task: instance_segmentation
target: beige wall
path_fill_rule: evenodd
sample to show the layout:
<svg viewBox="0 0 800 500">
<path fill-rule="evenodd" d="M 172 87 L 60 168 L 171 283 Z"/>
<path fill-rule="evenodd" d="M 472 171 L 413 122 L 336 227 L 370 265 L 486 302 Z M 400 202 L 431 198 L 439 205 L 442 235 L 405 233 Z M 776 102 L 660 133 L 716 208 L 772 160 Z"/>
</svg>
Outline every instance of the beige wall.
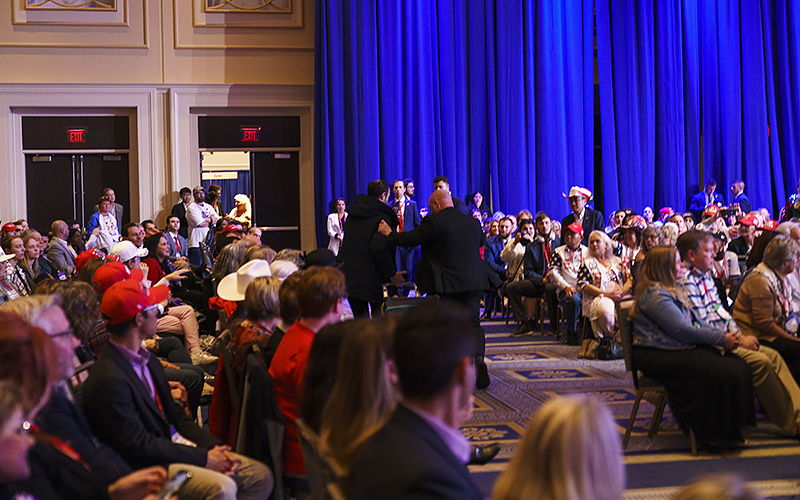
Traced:
<svg viewBox="0 0 800 500">
<path fill-rule="evenodd" d="M 23 8 L 25 0 L 11 0 L 12 8 L 0 9 L 0 83 L 128 83 L 261 84 L 314 84 L 314 0 L 281 0 L 291 3 L 292 13 L 206 14 L 202 12 L 202 0 L 117 0 L 117 12 L 83 12 L 27 11 Z"/>
<path fill-rule="evenodd" d="M 274 0 L 278 3 L 291 4 L 290 14 L 207 14 L 202 11 L 202 0 L 117 0 L 117 12 L 33 12 L 22 9 L 26 0 L 12 0 L 12 8 L 0 10 L 0 171 L 8 173 L 9 182 L 0 184 L 0 220 L 12 220 L 25 216 L 27 201 L 25 194 L 25 153 L 21 140 L 21 117 L 28 115 L 126 115 L 132 118 L 131 155 L 132 217 L 138 220 L 153 218 L 162 223 L 182 186 L 200 184 L 200 174 L 196 124 L 198 115 L 293 115 L 301 117 L 301 236 L 304 251 L 315 247 L 313 152 L 314 0 Z"/>
</svg>

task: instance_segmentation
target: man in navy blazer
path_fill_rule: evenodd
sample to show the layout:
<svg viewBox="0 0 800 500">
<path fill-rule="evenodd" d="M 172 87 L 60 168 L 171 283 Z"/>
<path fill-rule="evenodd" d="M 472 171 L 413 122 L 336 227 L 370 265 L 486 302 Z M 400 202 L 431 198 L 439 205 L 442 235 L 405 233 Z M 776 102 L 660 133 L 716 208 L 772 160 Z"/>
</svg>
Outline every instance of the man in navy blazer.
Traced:
<svg viewBox="0 0 800 500">
<path fill-rule="evenodd" d="M 698 193 L 693 196 L 690 204 L 689 209 L 693 214 L 696 221 L 701 222 L 703 211 L 709 206 L 713 204 L 720 206 L 725 205 L 721 194 L 715 192 L 716 186 L 717 185 L 715 179 L 709 178 L 706 182 L 704 190 Z"/>
<path fill-rule="evenodd" d="M 116 451 L 133 467 L 156 465 L 167 466 L 171 475 L 178 470 L 189 470 L 195 475 L 183 488 L 195 489 L 194 494 L 182 489 L 187 496 L 204 496 L 212 491 L 224 498 L 266 498 L 271 494 L 273 479 L 270 470 L 262 463 L 236 454 L 202 428 L 173 404 L 163 367 L 155 356 L 150 356 L 141 345 L 142 341 L 153 337 L 156 333 L 157 305 L 169 295 L 166 285 L 152 287 L 146 293 L 134 279 L 113 284 L 102 297 L 101 312 L 106 319 L 110 339 L 102 354 L 93 366 L 83 387 L 86 415 L 92 429 L 99 439 Z"/>
<path fill-rule="evenodd" d="M 597 210 L 592 210 L 586 207 L 587 203 L 592 200 L 592 193 L 588 189 L 577 186 L 573 186 L 570 190 L 569 195 L 563 194 L 564 197 L 568 199 L 572 213 L 562 219 L 562 229 L 577 221 L 584 228 L 584 234 L 582 244 L 588 245 L 588 240 L 590 233 L 594 230 L 604 231 L 604 221 L 603 214 Z"/>
<path fill-rule="evenodd" d="M 731 203 L 732 209 L 736 205 L 738 205 L 742 217 L 746 215 L 751 211 L 751 203 L 748 196 L 744 193 L 745 183 L 740 179 L 734 182 L 731 186 L 731 191 L 734 196 Z"/>
<path fill-rule="evenodd" d="M 421 219 L 416 202 L 412 200 L 405 195 L 405 184 L 403 180 L 395 180 L 392 186 L 394 197 L 391 205 L 398 217 L 398 232 L 411 231 L 420 225 Z M 419 247 L 398 247 L 396 250 L 396 270 L 408 272 L 408 281 L 416 282 L 415 264 L 419 259 Z"/>
<path fill-rule="evenodd" d="M 164 232 L 164 234 L 170 247 L 170 258 L 188 257 L 188 244 L 187 239 L 180 234 L 181 225 L 180 218 L 176 215 L 172 214 L 167 217 L 167 226 Z"/>
<path fill-rule="evenodd" d="M 512 308 L 514 318 L 519 324 L 514 336 L 527 334 L 533 330 L 534 324 L 528 317 L 523 301 L 524 297 L 538 297 L 546 296 L 550 322 L 550 333 L 555 336 L 557 329 L 557 302 L 556 289 L 552 286 L 548 286 L 548 280 L 547 275 L 554 250 L 560 246 L 560 240 L 552 231 L 552 222 L 549 216 L 544 212 L 539 212 L 535 218 L 535 223 L 537 234 L 533 242 L 529 243 L 526 247 L 523 259 L 524 278 L 509 284 L 506 288 L 506 295 Z"/>
<path fill-rule="evenodd" d="M 393 342 L 393 351 L 403 398 L 386 425 L 368 440 L 360 457 L 353 468 L 351 500 L 408 500 L 426 498 L 446 500 L 480 500 L 484 498 L 473 481 L 467 468 L 471 446 L 458 427 L 470 417 L 474 399 L 472 394 L 475 380 L 475 346 L 470 332 L 471 324 L 468 312 L 455 304 L 441 301 L 434 301 L 414 309 L 414 313 L 403 316 L 398 323 Z"/>
<path fill-rule="evenodd" d="M 502 250 L 511 238 L 512 224 L 510 218 L 504 217 L 499 222 L 499 233 L 487 239 L 483 254 L 484 260 L 488 266 L 497 276 L 499 280 L 504 282 L 507 278 L 507 264 L 502 260 L 501 255 Z M 493 288 L 484 298 L 485 305 L 482 319 L 490 320 L 494 309 L 494 300 L 497 294 L 497 290 Z"/>
</svg>

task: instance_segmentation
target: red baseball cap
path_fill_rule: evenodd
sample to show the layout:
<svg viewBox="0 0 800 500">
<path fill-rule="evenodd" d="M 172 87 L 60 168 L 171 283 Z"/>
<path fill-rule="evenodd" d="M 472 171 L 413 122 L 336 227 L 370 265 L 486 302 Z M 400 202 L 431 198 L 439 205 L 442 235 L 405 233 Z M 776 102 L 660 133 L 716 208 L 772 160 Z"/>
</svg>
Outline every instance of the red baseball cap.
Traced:
<svg viewBox="0 0 800 500">
<path fill-rule="evenodd" d="M 101 303 L 101 312 L 107 319 L 109 325 L 117 325 L 128 321 L 147 308 L 165 300 L 169 294 L 169 289 L 167 285 L 154 286 L 145 292 L 137 280 L 129 279 L 114 284 L 106 290 Z"/>
<path fill-rule="evenodd" d="M 576 222 L 572 222 L 574 223 L 569 224 L 565 229 L 570 231 L 575 234 L 579 234 L 582 235 L 584 234 L 584 230 L 582 226 Z"/>
<path fill-rule="evenodd" d="M 132 280 L 139 284 L 143 279 L 143 273 L 138 269 L 129 270 L 123 263 L 114 261 L 116 262 L 109 262 L 98 268 L 94 275 L 93 279 L 95 286 L 100 293 L 105 293 L 110 287 L 116 283 L 128 280 Z"/>
<path fill-rule="evenodd" d="M 750 213 L 741 218 L 738 222 L 740 224 L 751 226 L 757 226 L 758 224 L 758 220 L 754 214 Z"/>
<path fill-rule="evenodd" d="M 89 249 L 91 250 L 86 250 L 80 253 L 75 260 L 75 267 L 79 270 L 88 262 L 94 258 L 101 259 L 107 262 L 119 261 L 116 256 L 109 256 L 99 250 L 95 249 Z"/>
<path fill-rule="evenodd" d="M 2 226 L 2 231 L 5 232 L 12 232 L 18 230 L 22 230 L 22 227 L 18 226 L 14 223 L 12 222 L 8 222 Z"/>
<path fill-rule="evenodd" d="M 705 208 L 704 213 L 703 211 L 703 216 L 715 216 L 719 213 L 720 209 L 719 205 L 713 204 Z"/>
<path fill-rule="evenodd" d="M 768 230 L 773 231 L 777 228 L 779 224 L 776 221 L 772 220 L 768 220 L 763 227 L 763 229 L 767 229 Z"/>
</svg>

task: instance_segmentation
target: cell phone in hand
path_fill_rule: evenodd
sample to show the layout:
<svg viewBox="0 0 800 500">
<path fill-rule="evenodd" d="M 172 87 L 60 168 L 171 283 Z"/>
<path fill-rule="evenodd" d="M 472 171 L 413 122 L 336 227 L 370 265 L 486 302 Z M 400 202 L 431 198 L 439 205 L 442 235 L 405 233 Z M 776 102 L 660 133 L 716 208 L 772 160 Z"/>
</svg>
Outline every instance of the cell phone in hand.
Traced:
<svg viewBox="0 0 800 500">
<path fill-rule="evenodd" d="M 184 471 L 179 471 L 163 486 L 158 495 L 158 500 L 166 500 L 172 497 L 185 482 L 192 477 L 192 472 L 183 470 Z"/>
</svg>

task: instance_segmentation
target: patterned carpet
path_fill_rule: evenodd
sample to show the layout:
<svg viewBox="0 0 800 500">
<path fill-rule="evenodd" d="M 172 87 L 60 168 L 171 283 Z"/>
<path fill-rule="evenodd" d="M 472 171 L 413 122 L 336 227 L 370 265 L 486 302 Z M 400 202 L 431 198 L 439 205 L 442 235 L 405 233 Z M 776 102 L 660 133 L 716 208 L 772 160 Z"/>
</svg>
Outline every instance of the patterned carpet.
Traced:
<svg viewBox="0 0 800 500">
<path fill-rule="evenodd" d="M 558 395 L 590 392 L 608 403 L 616 419 L 620 434 L 624 434 L 635 397 L 630 375 L 625 369 L 624 361 L 593 361 L 577 359 L 578 347 L 565 345 L 558 341 L 537 335 L 515 338 L 508 335 L 515 327 L 502 321 L 483 322 L 487 337 L 486 361 L 493 381 L 487 390 L 477 392 L 473 418 L 462 426 L 462 432 L 475 443 L 500 442 L 503 446 L 497 458 L 485 466 L 471 466 L 470 470 L 485 495 L 489 496 L 492 486 L 512 455 L 530 417 L 547 400 Z M 667 407 L 657 436 L 649 440 L 647 433 L 654 407 L 643 400 L 625 456 L 627 472 L 627 500 L 670 498 L 676 488 L 690 482 L 697 476 L 714 472 L 732 472 L 740 475 L 769 498 L 800 498 L 800 441 L 781 437 L 777 428 L 761 416 L 758 427 L 744 431 L 747 440 L 745 449 L 720 456 L 699 450 L 698 456 L 691 456 L 689 440 L 678 428 Z"/>
</svg>

